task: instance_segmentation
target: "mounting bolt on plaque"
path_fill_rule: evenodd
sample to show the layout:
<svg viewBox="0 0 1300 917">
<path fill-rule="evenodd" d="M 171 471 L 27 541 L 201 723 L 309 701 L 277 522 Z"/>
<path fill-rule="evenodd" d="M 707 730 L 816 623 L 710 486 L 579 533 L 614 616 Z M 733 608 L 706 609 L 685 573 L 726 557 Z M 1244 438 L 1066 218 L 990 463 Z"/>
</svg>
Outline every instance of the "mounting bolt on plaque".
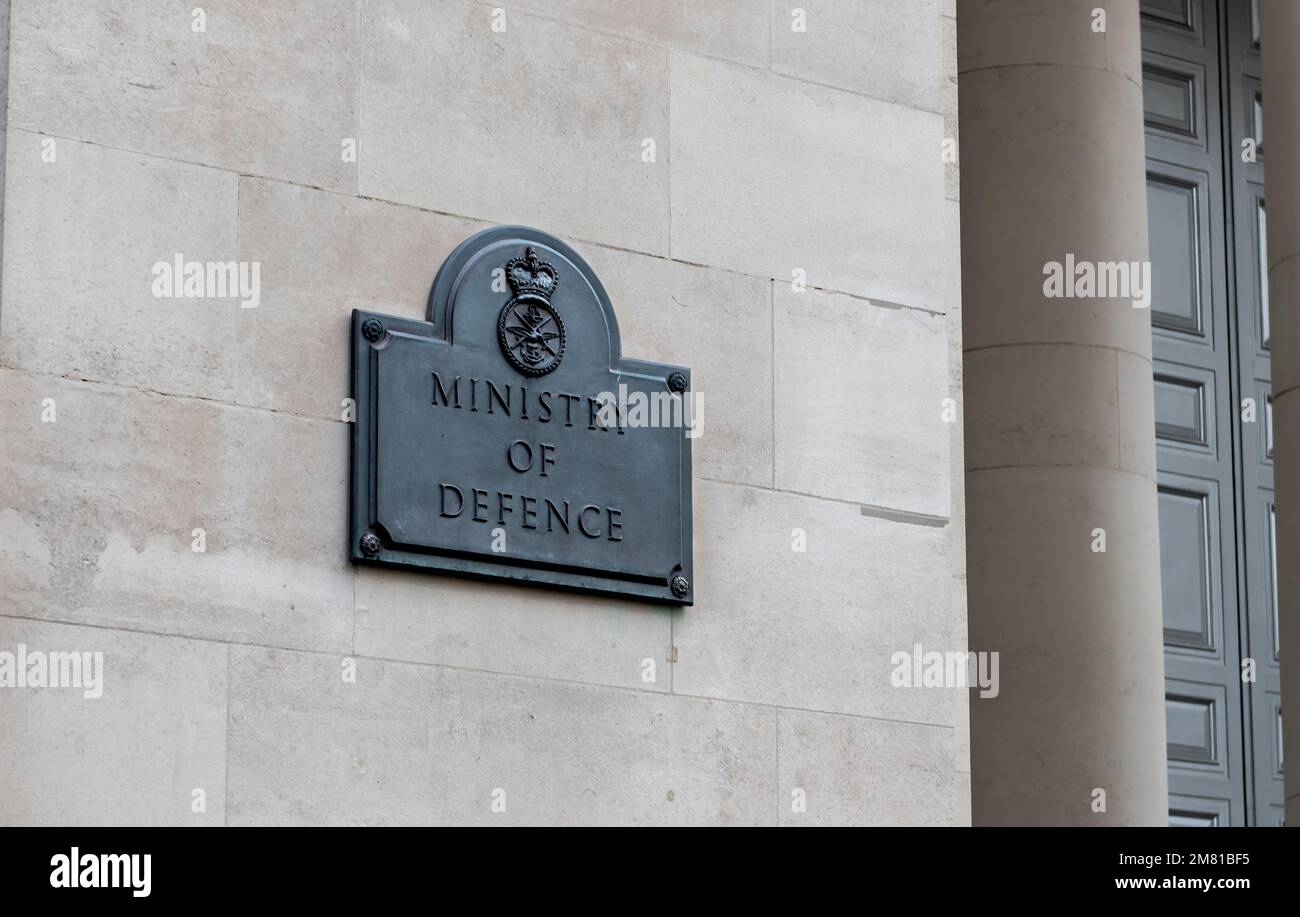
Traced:
<svg viewBox="0 0 1300 917">
<path fill-rule="evenodd" d="M 375 557 L 381 552 L 382 544 L 378 536 L 373 533 L 368 532 L 361 537 L 360 542 L 360 547 L 363 554 L 368 557 Z"/>
<path fill-rule="evenodd" d="M 678 575 L 672 578 L 671 583 L 671 590 L 674 595 L 679 598 L 686 597 L 690 589 L 690 584 L 686 577 Z"/>
<path fill-rule="evenodd" d="M 364 321 L 361 328 L 363 336 L 369 341 L 374 342 L 378 340 L 382 335 L 384 331 L 383 325 L 379 320 L 371 318 Z"/>
<path fill-rule="evenodd" d="M 667 383 L 669 390 L 675 393 L 681 393 L 685 392 L 688 386 L 688 381 L 686 375 L 681 372 L 673 372 L 668 376 Z"/>
</svg>

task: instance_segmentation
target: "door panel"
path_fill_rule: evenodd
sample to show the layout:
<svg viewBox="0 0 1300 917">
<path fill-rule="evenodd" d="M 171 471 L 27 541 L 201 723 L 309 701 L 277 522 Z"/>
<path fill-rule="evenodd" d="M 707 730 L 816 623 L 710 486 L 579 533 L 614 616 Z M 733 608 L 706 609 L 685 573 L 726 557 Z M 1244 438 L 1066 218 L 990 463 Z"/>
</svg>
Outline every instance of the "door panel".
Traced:
<svg viewBox="0 0 1300 917">
<path fill-rule="evenodd" d="M 1263 152 L 1263 112 L 1257 7 L 1251 0 L 1142 0 L 1149 240 L 1153 275 L 1152 317 L 1171 825 L 1281 824 L 1280 707 L 1273 544 L 1272 452 Z M 1242 682 L 1244 658 L 1254 659 L 1256 681 Z M 1254 141 L 1254 159 L 1241 153 L 1246 139 Z"/>
<path fill-rule="evenodd" d="M 1189 0 L 1177 3 L 1142 3 L 1144 101 L 1146 106 L 1148 225 L 1153 278 L 1152 314 L 1162 589 L 1165 642 L 1166 704 L 1171 823 L 1207 825 L 1244 824 L 1247 810 L 1240 659 L 1236 494 L 1235 398 L 1232 373 L 1228 249 L 1224 171 L 1219 7 L 1213 0 Z"/>
<path fill-rule="evenodd" d="M 1150 256 L 1153 274 L 1151 317 L 1154 326 L 1201 339 L 1206 337 L 1205 297 L 1209 268 L 1209 240 L 1205 230 L 1208 223 L 1207 191 L 1204 174 L 1157 163 L 1149 163 L 1147 178 L 1147 190 Z"/>
<path fill-rule="evenodd" d="M 1218 598 L 1222 574 L 1220 564 L 1218 492 L 1214 482 L 1201 479 L 1181 478 L 1177 484 L 1170 482 L 1171 476 L 1162 473 L 1158 491 L 1159 528 L 1162 572 L 1169 571 L 1171 575 L 1162 590 L 1165 646 L 1214 653 L 1224 629 L 1222 606 Z"/>
<path fill-rule="evenodd" d="M 1259 48 L 1258 4 L 1234 0 L 1227 4 L 1227 64 L 1230 132 L 1235 139 L 1229 151 L 1230 192 L 1236 217 L 1233 251 L 1237 266 L 1234 277 L 1236 359 L 1243 403 L 1241 438 L 1240 496 L 1244 550 L 1243 654 L 1255 661 L 1257 681 L 1246 685 L 1245 714 L 1249 722 L 1250 795 L 1253 799 L 1253 824 L 1281 825 L 1283 790 L 1280 766 L 1281 714 L 1273 535 L 1273 474 L 1271 423 L 1266 207 L 1264 191 L 1264 117 Z M 1250 137 L 1257 145 L 1253 159 L 1242 155 L 1242 141 Z M 1249 421 L 1245 408 L 1252 403 L 1254 410 Z"/>
</svg>

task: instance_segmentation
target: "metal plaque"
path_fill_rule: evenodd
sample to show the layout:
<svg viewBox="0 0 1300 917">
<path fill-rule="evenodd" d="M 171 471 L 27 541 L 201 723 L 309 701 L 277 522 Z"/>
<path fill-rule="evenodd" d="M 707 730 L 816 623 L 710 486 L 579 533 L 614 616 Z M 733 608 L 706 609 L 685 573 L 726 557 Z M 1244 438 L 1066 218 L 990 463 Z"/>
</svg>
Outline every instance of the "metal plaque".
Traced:
<svg viewBox="0 0 1300 917">
<path fill-rule="evenodd" d="M 679 605 L 693 604 L 692 564 L 690 371 L 686 368 L 623 358 L 613 305 L 593 271 L 573 249 L 548 233 L 509 225 L 480 232 L 462 243 L 444 262 L 433 282 L 425 321 L 354 310 L 352 317 L 352 393 L 356 408 L 351 457 L 350 554 L 352 561 L 538 584 Z"/>
</svg>

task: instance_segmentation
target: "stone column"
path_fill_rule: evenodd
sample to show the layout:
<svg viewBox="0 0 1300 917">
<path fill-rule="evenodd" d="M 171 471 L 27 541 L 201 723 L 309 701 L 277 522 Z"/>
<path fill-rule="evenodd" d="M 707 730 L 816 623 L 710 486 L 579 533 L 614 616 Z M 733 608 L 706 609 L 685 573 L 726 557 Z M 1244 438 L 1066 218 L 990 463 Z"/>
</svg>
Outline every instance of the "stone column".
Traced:
<svg viewBox="0 0 1300 917">
<path fill-rule="evenodd" d="M 1050 263 L 1148 260 L 1138 1 L 1124 0 L 963 0 L 958 5 L 962 262 L 970 647 L 1000 653 L 1000 692 L 996 698 L 971 697 L 972 810 L 974 824 L 1161 825 L 1168 822 L 1161 609 L 1149 312 L 1125 297 L 1050 298 L 1045 295 L 1045 266 Z"/>
<path fill-rule="evenodd" d="M 1300 555 L 1300 57 L 1296 52 L 1300 38 L 1300 3 L 1261 3 L 1261 44 L 1267 131 L 1264 160 L 1267 210 L 1271 364 L 1274 426 L 1274 463 L 1278 569 L 1278 607 L 1280 634 L 1286 813 L 1287 825 L 1300 825 L 1300 565 L 1296 562 Z"/>
</svg>

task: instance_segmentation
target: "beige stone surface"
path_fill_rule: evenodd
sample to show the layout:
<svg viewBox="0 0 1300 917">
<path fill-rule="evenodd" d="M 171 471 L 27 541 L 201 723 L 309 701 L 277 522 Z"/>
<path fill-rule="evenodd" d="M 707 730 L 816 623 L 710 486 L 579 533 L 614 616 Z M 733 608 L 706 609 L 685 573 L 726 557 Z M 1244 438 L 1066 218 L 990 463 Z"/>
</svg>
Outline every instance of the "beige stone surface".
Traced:
<svg viewBox="0 0 1300 917">
<path fill-rule="evenodd" d="M 430 713 L 437 673 L 429 668 L 345 656 L 291 653 L 255 647 L 233 647 L 230 660 L 227 821 L 233 825 L 323 824 L 330 825 L 414 825 L 430 823 L 436 807 L 432 755 L 442 739 L 431 730 Z M 345 666 L 350 666 L 355 680 L 344 681 Z"/>
<path fill-rule="evenodd" d="M 1300 254 L 1300 220 L 1295 217 L 1300 208 L 1300 171 L 1295 168 L 1295 157 L 1300 151 L 1300 119 L 1295 116 L 1291 102 L 1300 97 L 1300 60 L 1287 50 L 1300 27 L 1300 12 L 1290 4 L 1262 3 L 1260 8 L 1262 39 L 1262 76 L 1269 95 L 1267 118 L 1268 134 L 1264 164 L 1268 209 L 1268 258 L 1271 277 L 1279 264 Z M 1268 37 L 1279 35 L 1275 48 L 1282 51 L 1270 54 Z M 1289 297 L 1285 302 L 1294 303 Z M 1278 305 L 1274 310 L 1283 311 Z"/>
<path fill-rule="evenodd" d="M 75 0 L 21 0 L 13 4 L 10 40 L 10 126 L 196 163 L 353 192 L 357 189 L 357 164 L 342 161 L 343 139 L 357 137 L 359 53 L 355 4 L 350 0 L 292 0 L 267 4 L 258 0 L 230 0 L 205 7 L 205 31 L 195 31 L 194 7 L 159 0 L 112 0 L 88 4 Z"/>
<path fill-rule="evenodd" d="M 516 585 L 480 583 L 416 572 L 359 568 L 356 577 L 356 650 L 363 655 L 522 675 L 668 692 L 671 686 L 669 608 L 614 599 L 534 589 Z"/>
<path fill-rule="evenodd" d="M 1127 472 L 1079 467 L 976 470 L 967 479 L 969 552 L 970 648 L 999 652 L 1000 691 L 997 698 L 971 699 L 971 764 L 975 823 L 1079 825 L 1144 824 L 1164 819 L 1166 793 L 1159 567 L 1153 555 L 1158 543 L 1155 482 Z M 1092 789 L 1107 789 L 1107 813 L 1092 812 Z M 1093 529 L 1101 527 L 1108 533 L 1106 553 L 1092 552 Z"/>
<path fill-rule="evenodd" d="M 959 200 L 947 199 L 944 206 L 944 233 L 945 249 L 944 278 L 945 283 L 944 312 L 948 319 L 947 332 L 950 345 L 954 343 L 958 345 L 957 354 L 959 358 L 962 340 L 961 303 L 962 299 L 961 242 L 961 209 Z M 955 361 L 949 360 L 955 374 L 951 381 L 960 387 L 960 358 Z"/>
<path fill-rule="evenodd" d="M 971 774 L 967 771 L 955 773 L 953 794 L 954 802 L 954 827 L 968 827 L 972 826 L 971 809 Z"/>
<path fill-rule="evenodd" d="M 792 710 L 778 711 L 781 824 L 785 826 L 894 826 L 901 825 L 944 826 L 958 823 L 960 802 L 955 793 L 956 774 L 951 767 L 952 730 L 947 728 Z M 802 789 L 806 811 L 796 811 L 794 791 Z"/>
<path fill-rule="evenodd" d="M 6 470 L 0 488 L 0 614 L 241 642 L 341 651 L 351 644 L 352 574 L 344 556 L 347 426 L 3 369 L 0 373 L 0 433 Z M 194 552 L 195 529 L 204 529 L 204 553 Z M 54 422 L 42 422 L 43 414 L 52 407 Z"/>
<path fill-rule="evenodd" d="M 239 252 L 242 259 L 263 261 L 262 306 L 240 312 L 237 331 L 238 367 L 236 398 L 243 404 L 339 420 L 342 400 L 351 392 L 349 327 L 353 308 L 421 319 L 426 316 L 428 294 L 439 266 L 457 244 L 486 225 L 409 207 L 362 199 L 282 183 L 246 178 L 240 184 Z"/>
<path fill-rule="evenodd" d="M 1132 308 L 1132 298 L 1047 298 L 1044 294 L 1044 266 L 1053 261 L 1063 264 L 1071 252 L 1079 262 L 1145 261 L 1148 249 L 1146 220 L 1117 219 L 1115 214 L 1146 210 L 1144 158 L 1130 152 L 1143 149 L 1141 94 L 1137 85 L 1094 70 L 1066 67 L 987 69 L 961 76 L 963 302 L 966 349 L 1016 343 L 1067 343 L 1109 346 L 1150 357 L 1149 311 Z M 1077 113 L 1063 121 L 1061 112 Z"/>
<path fill-rule="evenodd" d="M 951 642 L 954 647 L 980 651 L 979 647 L 969 647 L 968 634 L 965 474 L 964 360 L 962 346 L 960 204 L 950 198 L 945 203 L 945 238 L 947 259 L 945 263 L 945 329 L 947 341 L 948 397 L 952 399 L 955 419 L 949 426 L 950 523 L 947 528 L 949 544 Z M 968 825 L 970 821 L 969 773 L 970 769 L 970 738 L 969 705 L 976 696 L 966 691 L 954 691 L 949 694 L 952 704 L 951 721 L 954 727 L 953 746 L 954 765 L 958 773 L 958 783 L 954 798 L 958 810 L 956 823 Z"/>
<path fill-rule="evenodd" d="M 8 43 L 6 40 L 0 53 L 0 116 L 6 126 L 8 123 L 9 72 Z M 3 165 L 6 158 L 7 130 L 0 130 L 0 217 L 3 217 L 4 191 L 4 172 Z M 5 3 L 0 6 L 0 35 L 8 36 L 10 32 L 10 3 Z M 0 236 L 0 257 L 3 253 L 3 240 Z"/>
<path fill-rule="evenodd" d="M 947 481 L 949 425 L 943 421 L 943 399 L 949 395 L 944 317 L 915 310 L 879 306 L 851 297 L 808 290 L 796 293 L 788 283 L 773 283 L 775 318 L 775 405 L 776 476 L 777 488 L 944 518 L 950 513 Z"/>
<path fill-rule="evenodd" d="M 9 191 L 5 201 L 4 302 L 0 317 L 0 359 L 10 366 L 167 392 L 229 400 L 235 388 L 235 322 L 242 307 L 238 298 L 158 298 L 153 293 L 155 263 L 173 264 L 178 253 L 187 261 L 235 261 L 237 178 L 228 173 L 62 139 L 52 140 L 55 162 L 43 161 L 46 137 L 11 129 L 7 153 Z"/>
<path fill-rule="evenodd" d="M 951 749 L 953 767 L 957 773 L 967 775 L 967 786 L 958 800 L 966 807 L 964 816 L 968 824 L 970 817 L 970 801 L 969 778 L 971 771 L 971 706 L 994 699 L 980 696 L 980 690 L 952 690 L 948 694 L 951 705 L 950 720 L 953 730 Z M 954 577 L 951 590 L 953 646 L 959 649 L 965 648 L 970 652 L 992 652 L 970 643 L 968 632 L 966 576 Z"/>
<path fill-rule="evenodd" d="M 361 194 L 499 223 L 537 225 L 557 234 L 665 255 L 668 247 L 670 141 L 668 131 L 668 51 L 542 18 L 510 13 L 504 33 L 492 31 L 493 6 L 457 0 L 435 6 L 416 0 L 382 0 L 360 9 L 364 44 L 361 161 Z M 643 139 L 655 140 L 656 162 L 642 161 Z"/>
<path fill-rule="evenodd" d="M 972 650 L 1000 652 L 1000 695 L 970 701 L 972 821 L 977 824 L 1158 825 L 1167 823 L 1160 579 L 1154 462 L 1149 312 L 1132 307 L 1132 297 L 1047 298 L 1042 285 L 1049 261 L 1144 262 L 1148 258 L 1138 12 L 1136 0 L 1105 4 L 1106 31 L 1092 31 L 1092 4 L 1079 0 L 969 0 L 958 7 L 962 197 L 961 213 L 969 640 Z M 1106 791 L 1106 812 L 1091 811 L 1096 788 Z M 1092 551 L 1095 529 L 1106 531 L 1106 552 Z"/>
<path fill-rule="evenodd" d="M 1107 72 L 1140 86 L 1140 29 L 1137 0 L 1050 0 L 1005 0 L 1001 2 L 957 4 L 961 32 L 960 67 L 962 74 L 976 70 L 1022 66 L 1061 66 Z M 1093 14 L 1098 9 L 1105 10 L 1104 31 L 1100 29 L 1101 20 Z"/>
<path fill-rule="evenodd" d="M 1153 377 L 1152 365 L 1147 360 L 1119 350 L 1116 354 L 1119 401 L 1119 467 L 1123 470 L 1155 479 L 1156 455 Z"/>
<path fill-rule="evenodd" d="M 963 649 L 951 645 L 946 531 L 941 527 L 893 522 L 864 515 L 858 507 L 739 486 L 697 482 L 695 526 L 696 606 L 674 612 L 673 640 L 679 657 L 672 676 L 675 693 L 949 725 L 951 709 L 946 689 L 893 687 L 891 655 L 919 644 L 936 650 Z M 794 550 L 801 530 L 805 551 Z"/>
<path fill-rule="evenodd" d="M 1047 298 L 1043 271 L 1051 261 L 1147 261 L 1138 3 L 1104 4 L 1105 31 L 1092 31 L 1092 4 L 1074 0 L 970 0 L 957 6 L 961 78 L 962 296 L 966 431 L 967 586 L 970 648 L 1000 653 L 1001 690 L 996 698 L 970 698 L 972 821 L 980 825 L 1162 825 L 1167 822 L 1165 722 L 1151 368 L 1151 319 L 1128 298 Z M 1091 812 L 1095 788 L 1106 791 L 1106 812 Z M 1106 551 L 1093 553 L 1093 531 L 1106 531 Z"/>
<path fill-rule="evenodd" d="M 561 21 L 579 27 L 738 62 L 765 69 L 769 62 L 769 0 L 658 0 L 652 3 L 612 3 L 607 0 L 504 0 L 501 7 Z"/>
<path fill-rule="evenodd" d="M 857 0 L 848 4 L 839 0 L 806 0 L 795 5 L 772 0 L 772 70 L 805 80 L 836 86 L 902 105 L 932 111 L 942 110 L 941 46 L 940 0 L 914 0 L 903 5 L 889 0 Z M 806 31 L 794 31 L 793 8 L 803 9 Z"/>
<path fill-rule="evenodd" d="M 593 246 L 582 246 L 582 251 L 609 293 L 618 318 L 625 356 L 686 365 L 692 368 L 692 392 L 699 400 L 701 424 L 692 445 L 694 474 L 698 477 L 763 485 L 771 485 L 773 446 L 772 356 L 773 338 L 769 284 L 753 277 Z"/>
<path fill-rule="evenodd" d="M 1117 354 L 1114 350 L 1098 347 L 1041 345 L 968 350 L 964 355 L 966 438 L 966 467 L 970 470 L 1010 466 L 1069 465 L 1120 468 L 1120 440 Z M 1154 424 L 1147 427 L 1153 440 Z"/>
<path fill-rule="evenodd" d="M 231 662 L 229 817 L 231 824 L 691 824 L 695 823 L 756 824 L 773 822 L 776 711 L 735 704 L 552 681 L 524 679 L 366 659 L 357 660 L 354 683 L 342 680 L 342 661 L 336 657 L 234 647 Z M 494 798 L 504 802 L 504 812 L 493 812 Z"/>
<path fill-rule="evenodd" d="M 947 259 L 945 263 L 945 332 L 947 344 L 947 396 L 952 399 L 952 422 L 947 424 L 949 432 L 950 532 L 952 547 L 951 565 L 954 576 L 965 577 L 965 528 L 964 483 L 965 461 L 964 361 L 962 342 L 960 217 L 959 203 L 950 200 L 945 203 L 945 238 Z M 965 622 L 964 599 L 960 618 Z"/>
<path fill-rule="evenodd" d="M 0 824 L 84 826 L 220 826 L 225 820 L 226 647 L 213 643 L 0 617 L 0 651 L 17 654 L 21 643 L 28 653 L 102 653 L 100 697 L 86 697 L 86 687 L 7 687 L 0 691 L 0 762 L 5 788 L 0 795 Z"/>
<path fill-rule="evenodd" d="M 944 162 L 945 193 L 948 200 L 958 200 L 960 195 L 960 153 L 959 104 L 956 21 L 945 16 L 941 21 L 943 58 L 942 67 L 943 92 L 944 138 L 957 141 L 957 161 Z"/>
<path fill-rule="evenodd" d="M 672 257 L 789 282 L 795 269 L 803 270 L 810 285 L 941 312 L 943 174 L 940 158 L 942 116 L 772 74 L 675 52 L 672 61 Z"/>
</svg>

